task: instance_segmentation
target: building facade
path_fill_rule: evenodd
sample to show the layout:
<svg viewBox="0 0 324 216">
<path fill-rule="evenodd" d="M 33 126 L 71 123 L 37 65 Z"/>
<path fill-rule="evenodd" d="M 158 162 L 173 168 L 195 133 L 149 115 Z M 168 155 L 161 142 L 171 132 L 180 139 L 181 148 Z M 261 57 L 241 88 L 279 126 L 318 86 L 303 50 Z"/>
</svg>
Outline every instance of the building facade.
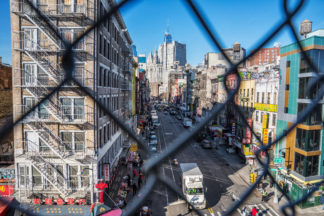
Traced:
<svg viewBox="0 0 324 216">
<path fill-rule="evenodd" d="M 278 46 L 271 48 L 263 48 L 259 50 L 251 57 L 247 60 L 246 66 L 249 67 L 254 66 L 252 65 L 269 64 L 276 62 L 277 57 L 280 56 L 280 47 Z M 250 51 L 253 52 L 254 50 Z"/>
<path fill-rule="evenodd" d="M 53 202 L 58 199 L 83 199 L 89 204 L 97 200 L 95 185 L 99 179 L 109 181 L 127 140 L 127 136 L 119 129 L 118 125 L 101 110 L 98 105 L 73 82 L 68 82 L 43 103 L 35 109 L 14 128 L 15 165 L 16 173 L 16 190 L 19 194 L 18 200 L 22 202 L 29 202 L 34 198 L 54 198 Z M 51 30 L 25 1 L 10 0 L 11 16 L 13 79 L 13 91 L 14 121 L 27 112 L 52 90 L 64 80 L 63 68 L 60 64 L 64 47 L 55 33 Z M 72 76 L 91 93 L 104 106 L 108 108 L 130 125 L 131 96 L 130 92 L 132 68 L 131 47 L 132 42 L 120 13 L 118 11 L 111 19 L 104 22 L 101 26 L 84 37 L 73 49 L 75 56 L 75 66 Z M 36 5 L 50 21 L 53 27 L 65 40 L 72 42 L 97 20 L 106 13 L 114 2 L 101 0 L 91 1 L 64 1 L 48 0 L 46 1 L 33 1 Z"/>
<path fill-rule="evenodd" d="M 323 148 L 324 146 L 322 118 L 323 120 L 323 101 L 321 100 L 314 111 L 302 122 L 288 134 L 286 138 L 276 143 L 275 156 L 282 160 L 276 163 L 283 168 L 278 179 L 286 179 L 290 197 L 294 200 L 298 199 L 315 183 L 321 181 L 324 176 L 324 170 L 323 161 L 324 157 Z M 278 115 L 276 135 L 278 137 L 282 135 L 297 119 L 306 107 L 312 103 L 310 99 L 314 99 L 321 86 L 318 84 L 312 88 L 312 92 L 308 90 L 308 85 L 315 73 L 306 62 L 298 47 L 297 43 L 293 43 L 282 47 L 280 51 L 281 58 L 280 65 L 280 75 L 281 77 L 279 85 L 278 102 Z M 309 56 L 320 72 L 324 72 L 323 60 L 324 52 L 322 44 L 324 43 L 324 36 L 313 34 L 300 42 Z M 306 201 L 300 204 L 301 207 L 311 206 L 320 204 L 319 200 L 323 191 L 319 191 Z"/>
</svg>

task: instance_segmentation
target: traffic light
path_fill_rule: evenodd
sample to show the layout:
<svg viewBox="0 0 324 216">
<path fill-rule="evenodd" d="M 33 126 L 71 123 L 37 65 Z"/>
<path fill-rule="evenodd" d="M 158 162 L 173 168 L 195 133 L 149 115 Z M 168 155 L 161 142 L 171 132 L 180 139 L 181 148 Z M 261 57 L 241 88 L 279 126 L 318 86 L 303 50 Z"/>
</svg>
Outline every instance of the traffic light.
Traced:
<svg viewBox="0 0 324 216">
<path fill-rule="evenodd" d="M 253 182 L 256 182 L 257 178 L 257 173 L 254 173 L 253 176 Z"/>
<path fill-rule="evenodd" d="M 257 178 L 257 173 L 250 173 L 250 183 L 252 183 L 256 182 Z"/>
</svg>

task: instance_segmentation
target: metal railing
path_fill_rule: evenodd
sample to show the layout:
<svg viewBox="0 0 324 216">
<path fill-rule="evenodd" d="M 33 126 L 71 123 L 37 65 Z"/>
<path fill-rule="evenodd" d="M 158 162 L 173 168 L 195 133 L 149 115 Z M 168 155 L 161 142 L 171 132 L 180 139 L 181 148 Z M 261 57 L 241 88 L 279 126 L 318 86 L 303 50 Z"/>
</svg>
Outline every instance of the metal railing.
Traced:
<svg viewBox="0 0 324 216">
<path fill-rule="evenodd" d="M 198 23 L 204 32 L 216 48 L 222 53 L 231 68 L 225 73 L 224 85 L 228 95 L 225 103 L 215 105 L 209 115 L 204 118 L 194 127 L 190 133 L 185 133 L 181 136 L 177 136 L 168 149 L 164 151 L 156 157 L 150 157 L 146 162 L 143 168 L 147 177 L 146 184 L 141 188 L 142 195 L 131 201 L 123 211 L 123 215 L 132 215 L 141 205 L 150 194 L 153 188 L 158 182 L 163 184 L 176 193 L 181 199 L 186 200 L 187 204 L 191 205 L 182 194 L 180 189 L 175 186 L 170 179 L 167 179 L 159 174 L 157 170 L 164 160 L 171 155 L 173 155 L 185 148 L 190 142 L 207 124 L 224 110 L 225 106 L 230 103 L 243 120 L 243 124 L 250 129 L 260 144 L 260 148 L 255 154 L 257 155 L 262 152 L 266 154 L 266 161 L 261 161 L 257 156 L 257 160 L 263 165 L 263 173 L 259 175 L 257 180 L 224 214 L 229 215 L 233 214 L 240 205 L 243 204 L 265 175 L 269 175 L 271 179 L 277 186 L 288 202 L 281 207 L 282 214 L 287 215 L 287 209 L 291 210 L 294 215 L 296 212 L 294 206 L 308 199 L 318 188 L 323 181 L 319 182 L 298 200 L 292 200 L 279 184 L 275 180 L 269 170 L 269 163 L 270 163 L 268 151 L 271 147 L 283 139 L 301 122 L 314 110 L 316 106 L 323 97 L 324 93 L 324 88 L 322 84 L 316 95 L 316 96 L 303 112 L 299 115 L 297 121 L 270 143 L 266 145 L 260 140 L 249 125 L 242 113 L 234 102 L 235 95 L 237 94 L 240 86 L 241 80 L 237 70 L 239 66 L 275 37 L 284 27 L 288 27 L 297 43 L 302 55 L 307 63 L 317 75 L 309 85 L 310 89 L 317 84 L 322 82 L 322 75 L 319 71 L 312 63 L 310 59 L 305 52 L 298 38 L 295 28 L 293 27 L 292 20 L 295 16 L 304 6 L 305 0 L 299 0 L 294 8 L 288 7 L 288 0 L 282 0 L 283 9 L 285 18 L 272 28 L 251 53 L 238 62 L 232 62 L 226 55 L 218 37 L 202 11 L 192 0 L 184 0 L 183 3 L 187 5 L 192 16 L 197 19 Z M 65 41 L 67 47 L 61 63 L 62 67 L 66 75 L 64 80 L 54 89 L 48 95 L 49 98 L 56 92 L 60 90 L 63 85 L 72 80 L 76 82 L 83 91 L 96 102 L 99 108 L 103 110 L 113 120 L 118 123 L 119 127 L 123 130 L 128 133 L 131 138 L 136 141 L 146 154 L 150 155 L 146 145 L 142 138 L 137 136 L 129 126 L 113 112 L 109 109 L 101 102 L 95 99 L 91 92 L 80 83 L 72 76 L 72 72 L 74 64 L 71 60 L 73 47 L 86 36 L 112 16 L 120 9 L 131 2 L 137 2 L 134 0 L 122 0 L 112 6 L 109 11 L 90 27 L 78 38 L 71 44 Z M 0 130 L 0 138 L 3 138 L 16 125 L 23 119 L 27 117 L 34 110 L 30 110 L 18 119 L 11 125 L 7 125 Z M 28 3 L 33 14 L 37 15 L 41 20 L 49 26 L 53 25 L 39 10 L 43 10 L 41 4 L 38 9 L 33 7 L 31 3 Z M 230 90 L 226 85 L 227 77 L 231 74 L 235 74 L 237 78 L 238 84 L 236 88 Z M 46 98 L 44 98 L 33 108 L 36 109 L 41 103 L 45 102 Z M 63 40 L 59 32 L 54 32 L 59 39 Z M 202 215 L 203 214 L 193 207 L 193 209 L 197 214 Z M 18 206 L 12 206 L 30 214 Z"/>
</svg>

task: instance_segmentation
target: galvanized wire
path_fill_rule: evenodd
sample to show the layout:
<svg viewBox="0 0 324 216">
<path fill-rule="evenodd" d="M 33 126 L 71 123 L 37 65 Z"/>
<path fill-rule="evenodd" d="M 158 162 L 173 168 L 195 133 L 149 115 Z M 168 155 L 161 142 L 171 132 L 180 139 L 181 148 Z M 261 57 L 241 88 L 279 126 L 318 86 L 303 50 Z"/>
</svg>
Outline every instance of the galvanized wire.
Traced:
<svg viewBox="0 0 324 216">
<path fill-rule="evenodd" d="M 300 0 L 293 10 L 289 10 L 287 6 L 288 0 L 282 0 L 285 18 L 278 24 L 271 29 L 261 40 L 253 51 L 243 59 L 234 64 L 225 53 L 220 38 L 209 22 L 203 11 L 191 0 L 183 0 L 183 4 L 187 6 L 189 12 L 214 45 L 216 49 L 220 51 L 230 66 L 230 70 L 225 73 L 224 85 L 228 95 L 225 104 L 215 104 L 208 116 L 202 119 L 202 121 L 196 125 L 190 133 L 186 132 L 179 136 L 157 157 L 150 157 L 144 165 L 143 169 L 148 177 L 146 183 L 140 190 L 141 196 L 131 201 L 123 211 L 123 215 L 133 215 L 137 209 L 139 209 L 149 195 L 153 188 L 158 182 L 163 184 L 171 190 L 179 195 L 187 204 L 191 205 L 185 198 L 180 189 L 173 184 L 171 180 L 158 174 L 158 169 L 165 159 L 177 153 L 186 147 L 195 136 L 213 119 L 227 106 L 233 106 L 243 121 L 244 125 L 250 129 L 253 135 L 258 141 L 261 147 L 255 154 L 258 155 L 263 151 L 266 156 L 266 162 L 261 161 L 257 156 L 258 162 L 263 165 L 263 173 L 259 176 L 257 180 L 223 215 L 231 215 L 250 196 L 256 185 L 260 183 L 263 176 L 268 175 L 289 202 L 281 207 L 281 211 L 284 215 L 288 215 L 287 208 L 290 208 L 293 215 L 295 214 L 295 206 L 300 203 L 307 200 L 318 188 L 324 181 L 318 183 L 306 194 L 298 200 L 292 201 L 290 198 L 275 180 L 269 171 L 270 160 L 268 150 L 274 145 L 284 138 L 301 122 L 311 113 L 322 98 L 324 94 L 324 87 L 322 87 L 316 96 L 303 112 L 298 115 L 297 121 L 282 134 L 269 144 L 265 145 L 255 133 L 244 117 L 243 113 L 235 103 L 234 98 L 240 87 L 241 79 L 238 73 L 238 66 L 254 55 L 281 31 L 285 27 L 289 28 L 301 51 L 301 55 L 305 57 L 306 61 L 317 74 L 316 78 L 309 83 L 309 90 L 318 83 L 323 83 L 324 77 L 312 63 L 309 57 L 303 48 L 299 40 L 295 29 L 292 23 L 293 18 L 303 7 L 305 0 Z M 43 103 L 61 89 L 64 84 L 72 81 L 89 97 L 93 99 L 99 108 L 105 112 L 112 119 L 116 122 L 123 131 L 127 132 L 130 137 L 137 142 L 144 153 L 151 156 L 143 140 L 138 136 L 124 122 L 102 103 L 96 99 L 93 93 L 79 82 L 72 74 L 75 64 L 74 59 L 75 55 L 72 48 L 87 35 L 116 13 L 121 8 L 128 4 L 136 2 L 135 0 L 122 0 L 112 6 L 109 11 L 72 43 L 65 41 L 60 34 L 55 26 L 53 26 L 46 16 L 28 0 L 26 1 L 39 17 L 43 19 L 48 26 L 50 31 L 56 35 L 63 43 L 65 48 L 61 64 L 65 74 L 65 79 L 44 98 L 38 102 L 35 106 L 19 118 L 13 123 L 6 124 L 0 131 L 0 139 L 2 139 L 18 124 L 39 107 Z M 226 79 L 230 74 L 235 74 L 238 84 L 235 89 L 229 89 L 226 84 Z M 0 201 L 7 203 L 13 208 L 15 208 L 29 215 L 37 215 L 15 204 L 10 204 L 4 199 L 0 197 Z M 192 206 L 194 211 L 199 215 L 203 214 Z"/>
</svg>

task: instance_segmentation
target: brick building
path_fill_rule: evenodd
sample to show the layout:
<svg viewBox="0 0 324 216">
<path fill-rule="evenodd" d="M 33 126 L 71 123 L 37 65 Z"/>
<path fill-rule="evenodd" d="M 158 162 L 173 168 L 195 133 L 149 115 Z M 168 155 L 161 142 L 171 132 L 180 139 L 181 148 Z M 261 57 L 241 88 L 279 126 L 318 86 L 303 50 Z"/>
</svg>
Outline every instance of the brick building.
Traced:
<svg viewBox="0 0 324 216">
<path fill-rule="evenodd" d="M 280 56 L 280 47 L 274 47 L 272 48 L 264 48 L 260 49 L 257 53 L 247 60 L 246 66 L 249 67 L 253 65 L 267 64 L 275 62 L 278 56 Z"/>
</svg>

